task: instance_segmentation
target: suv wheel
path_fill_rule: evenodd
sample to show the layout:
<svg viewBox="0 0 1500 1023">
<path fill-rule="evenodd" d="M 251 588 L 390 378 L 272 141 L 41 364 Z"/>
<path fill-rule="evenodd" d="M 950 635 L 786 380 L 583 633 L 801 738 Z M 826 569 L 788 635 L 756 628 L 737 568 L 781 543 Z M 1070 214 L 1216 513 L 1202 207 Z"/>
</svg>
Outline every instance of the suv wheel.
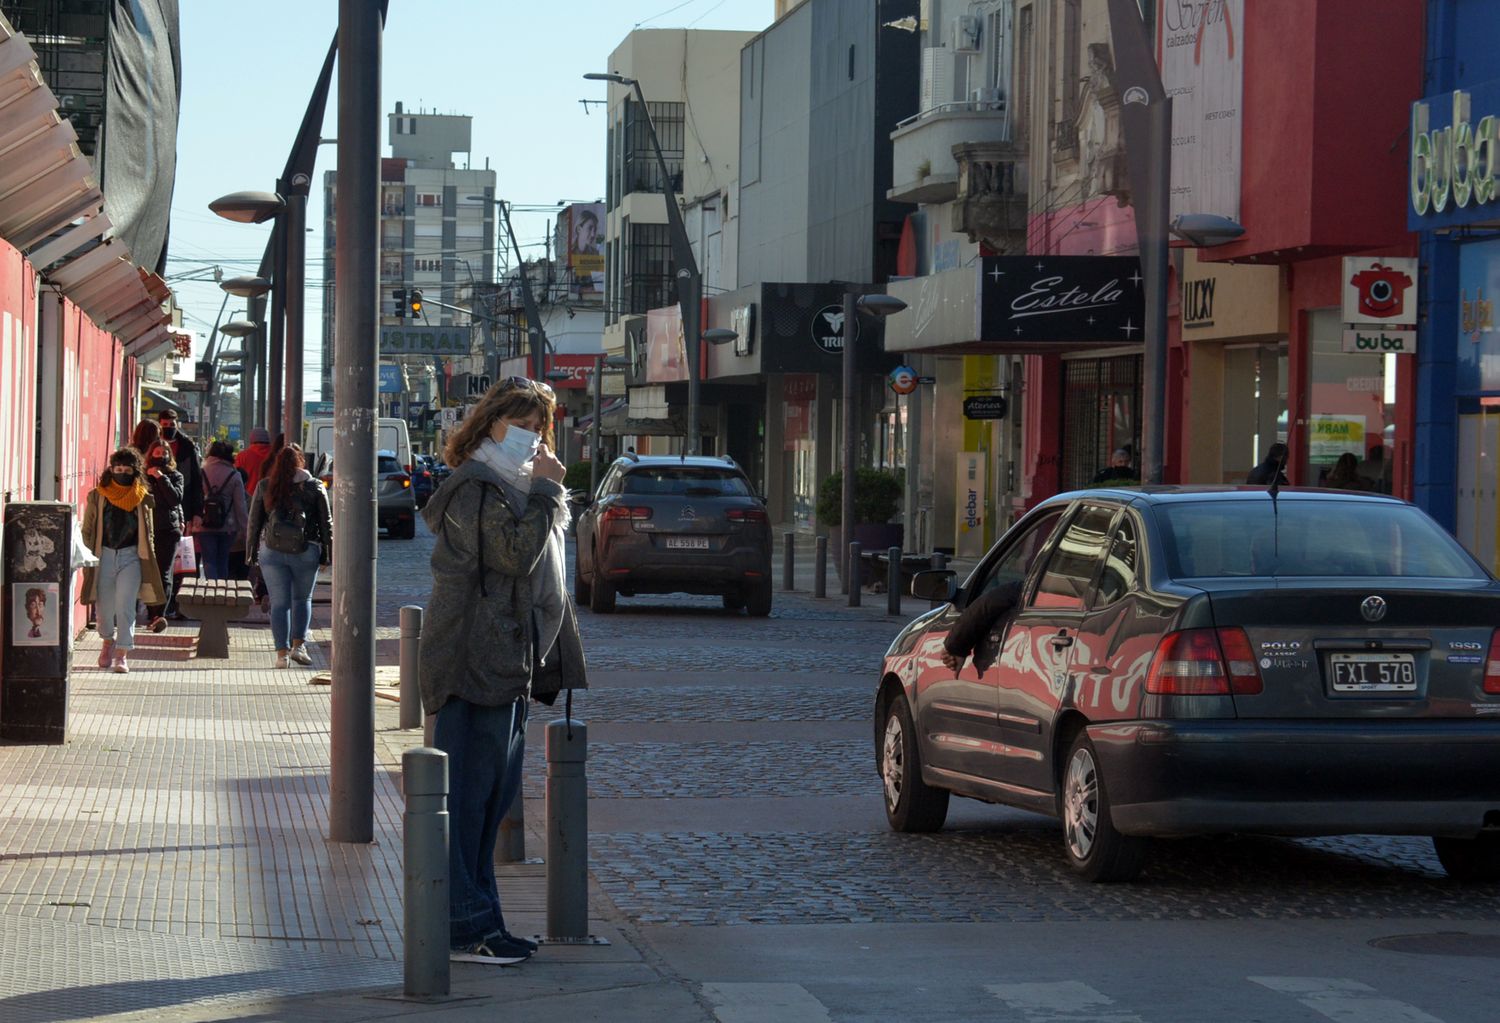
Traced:
<svg viewBox="0 0 1500 1023">
<path fill-rule="evenodd" d="M 392 529 L 391 532 L 394 537 L 402 539 L 414 539 L 416 534 L 415 527 L 415 518 L 398 522 Z"/>
<path fill-rule="evenodd" d="M 745 604 L 751 617 L 766 617 L 770 614 L 773 604 L 772 582 L 768 579 L 747 588 Z"/>
<path fill-rule="evenodd" d="M 722 597 L 723 605 L 727 611 L 737 612 L 745 608 L 745 599 L 737 592 L 724 594 Z"/>
<path fill-rule="evenodd" d="M 576 606 L 582 606 L 591 605 L 591 588 L 584 575 L 578 558 L 575 553 L 574 576 L 574 602 Z"/>
<path fill-rule="evenodd" d="M 589 606 L 591 611 L 597 614 L 608 614 L 615 612 L 616 602 L 616 589 L 608 580 L 596 577 L 589 584 Z"/>
</svg>

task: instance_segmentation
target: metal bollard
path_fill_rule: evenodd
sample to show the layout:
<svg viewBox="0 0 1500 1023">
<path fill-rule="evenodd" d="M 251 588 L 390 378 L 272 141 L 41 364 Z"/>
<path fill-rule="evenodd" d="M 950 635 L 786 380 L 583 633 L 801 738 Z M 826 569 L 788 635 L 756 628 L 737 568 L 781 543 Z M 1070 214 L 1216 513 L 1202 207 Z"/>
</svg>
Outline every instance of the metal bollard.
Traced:
<svg viewBox="0 0 1500 1023">
<path fill-rule="evenodd" d="M 828 539 L 825 535 L 816 537 L 815 560 L 814 597 L 819 598 L 827 598 L 827 573 Z"/>
<path fill-rule="evenodd" d="M 546 881 L 547 939 L 586 939 L 588 935 L 588 861 L 587 782 L 586 778 L 587 732 L 585 723 L 560 718 L 546 725 L 545 746 L 547 766 L 546 794 L 547 826 Z"/>
<path fill-rule="evenodd" d="M 934 552 L 931 556 L 931 569 L 940 571 L 945 570 L 947 566 L 947 555 L 942 552 Z M 941 606 L 942 601 L 934 600 L 930 604 L 931 608 L 936 608 Z"/>
<path fill-rule="evenodd" d="M 783 534 L 783 579 L 782 590 L 791 591 L 795 589 L 795 540 L 796 536 L 795 532 L 788 531 Z"/>
<path fill-rule="evenodd" d="M 400 607 L 399 616 L 400 626 L 399 653 L 400 677 L 399 698 L 399 727 L 404 730 L 418 727 L 422 722 L 422 712 L 419 679 L 419 645 L 422 628 L 423 608 L 414 604 Z"/>
<path fill-rule="evenodd" d="M 888 567 L 887 578 L 888 614 L 900 616 L 901 612 L 901 592 L 902 574 L 901 569 L 902 551 L 901 547 L 891 547 L 888 551 Z"/>
<path fill-rule="evenodd" d="M 496 860 L 503 863 L 522 863 L 526 862 L 525 834 L 524 795 L 518 792 L 499 827 L 496 851 Z"/>
<path fill-rule="evenodd" d="M 408 749 L 402 756 L 402 778 L 405 801 L 403 823 L 404 887 L 404 994 L 410 997 L 447 996 L 450 988 L 449 931 L 449 865 L 448 756 L 442 751 L 429 748 Z"/>
<path fill-rule="evenodd" d="M 852 541 L 848 544 L 845 576 L 847 585 L 848 596 L 847 607 L 857 607 L 861 605 L 862 574 L 862 547 L 859 541 Z"/>
</svg>

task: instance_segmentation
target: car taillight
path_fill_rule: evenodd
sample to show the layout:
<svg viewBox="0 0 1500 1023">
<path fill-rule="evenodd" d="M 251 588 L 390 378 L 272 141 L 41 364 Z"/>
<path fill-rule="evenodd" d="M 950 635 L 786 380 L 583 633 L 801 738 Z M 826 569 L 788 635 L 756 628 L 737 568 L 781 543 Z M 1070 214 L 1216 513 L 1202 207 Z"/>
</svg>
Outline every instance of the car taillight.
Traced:
<svg viewBox="0 0 1500 1023">
<path fill-rule="evenodd" d="M 1500 628 L 1493 633 L 1486 660 L 1485 671 L 1483 682 L 1483 691 L 1488 694 L 1500 695 Z"/>
<path fill-rule="evenodd" d="M 1183 630 L 1167 634 L 1160 642 L 1147 676 L 1145 692 L 1162 695 L 1252 695 L 1262 692 L 1263 683 L 1247 636 L 1241 628 L 1205 629 Z"/>
<path fill-rule="evenodd" d="M 411 485 L 411 480 L 408 475 L 397 475 L 391 476 L 391 480 L 399 482 L 405 488 L 409 488 Z"/>
<path fill-rule="evenodd" d="M 769 522 L 769 516 L 764 508 L 732 508 L 727 511 L 726 516 L 729 522 Z"/>
<path fill-rule="evenodd" d="M 616 504 L 609 507 L 602 513 L 602 520 L 605 522 L 631 520 L 636 521 L 648 520 L 652 518 L 652 509 L 648 507 L 634 507 Z"/>
</svg>

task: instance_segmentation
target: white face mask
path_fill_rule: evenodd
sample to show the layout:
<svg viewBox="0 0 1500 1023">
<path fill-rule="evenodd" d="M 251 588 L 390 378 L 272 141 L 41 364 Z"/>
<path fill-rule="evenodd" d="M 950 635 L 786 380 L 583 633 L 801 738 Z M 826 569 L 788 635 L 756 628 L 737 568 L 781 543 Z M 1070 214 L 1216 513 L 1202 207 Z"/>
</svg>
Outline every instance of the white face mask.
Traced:
<svg viewBox="0 0 1500 1023">
<path fill-rule="evenodd" d="M 533 471 L 533 461 L 540 445 L 540 435 L 508 423 L 504 439 L 498 442 L 490 440 L 482 448 L 481 457 L 511 483 L 523 487 L 529 487 Z"/>
<path fill-rule="evenodd" d="M 540 445 L 540 435 L 513 425 L 507 424 L 506 434 L 500 445 L 508 459 L 513 459 L 519 464 L 527 464 L 533 461 Z"/>
</svg>

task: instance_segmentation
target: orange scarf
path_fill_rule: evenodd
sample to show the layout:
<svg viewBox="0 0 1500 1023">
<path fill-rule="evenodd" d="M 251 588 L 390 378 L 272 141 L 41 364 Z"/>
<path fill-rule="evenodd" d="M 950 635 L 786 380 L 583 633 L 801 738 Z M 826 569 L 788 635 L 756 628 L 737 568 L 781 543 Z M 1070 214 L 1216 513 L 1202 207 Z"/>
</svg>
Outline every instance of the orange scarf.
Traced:
<svg viewBox="0 0 1500 1023">
<path fill-rule="evenodd" d="M 111 481 L 100 485 L 98 489 L 108 502 L 126 513 L 133 512 L 145 497 L 147 493 L 147 488 L 144 482 L 138 478 L 132 486 L 128 487 L 122 486 Z"/>
</svg>

